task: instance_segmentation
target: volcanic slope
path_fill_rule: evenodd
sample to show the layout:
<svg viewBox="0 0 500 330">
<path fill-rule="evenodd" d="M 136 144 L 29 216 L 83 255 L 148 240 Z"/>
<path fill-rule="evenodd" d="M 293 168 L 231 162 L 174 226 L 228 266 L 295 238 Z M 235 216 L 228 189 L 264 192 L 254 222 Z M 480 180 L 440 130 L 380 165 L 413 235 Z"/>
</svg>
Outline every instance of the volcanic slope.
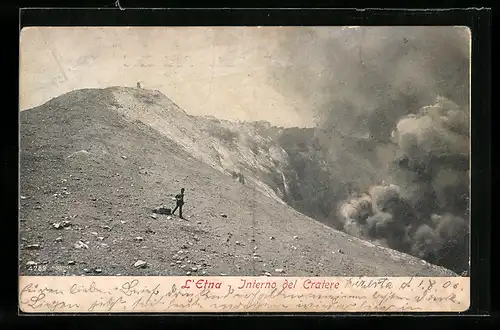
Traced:
<svg viewBox="0 0 500 330">
<path fill-rule="evenodd" d="M 20 156 L 20 273 L 27 275 L 239 275 L 258 276 L 267 272 L 273 275 L 306 276 L 457 276 L 453 272 L 402 253 L 374 245 L 325 226 L 284 204 L 234 180 L 185 152 L 178 143 L 141 122 L 129 119 L 115 110 L 116 102 L 110 89 L 89 89 L 70 92 L 35 108 L 20 112 L 21 147 Z M 152 215 L 152 208 L 166 204 L 173 205 L 172 197 L 182 187 L 186 188 L 184 214 L 186 220 L 164 215 Z M 138 259 L 147 263 L 145 268 L 134 267 Z"/>
</svg>

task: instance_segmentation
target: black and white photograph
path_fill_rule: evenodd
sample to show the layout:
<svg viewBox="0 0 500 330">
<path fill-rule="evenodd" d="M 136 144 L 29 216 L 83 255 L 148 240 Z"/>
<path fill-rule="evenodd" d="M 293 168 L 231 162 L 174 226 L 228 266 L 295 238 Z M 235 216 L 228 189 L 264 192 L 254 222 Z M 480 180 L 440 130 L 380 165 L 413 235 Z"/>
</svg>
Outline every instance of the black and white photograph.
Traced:
<svg viewBox="0 0 500 330">
<path fill-rule="evenodd" d="M 470 73 L 471 35 L 468 28 L 459 26 L 251 26 L 245 27 L 30 27 L 21 29 L 20 45 L 19 174 L 19 274 L 23 276 L 290 276 L 303 277 L 388 276 L 469 277 L 470 260 Z"/>
</svg>

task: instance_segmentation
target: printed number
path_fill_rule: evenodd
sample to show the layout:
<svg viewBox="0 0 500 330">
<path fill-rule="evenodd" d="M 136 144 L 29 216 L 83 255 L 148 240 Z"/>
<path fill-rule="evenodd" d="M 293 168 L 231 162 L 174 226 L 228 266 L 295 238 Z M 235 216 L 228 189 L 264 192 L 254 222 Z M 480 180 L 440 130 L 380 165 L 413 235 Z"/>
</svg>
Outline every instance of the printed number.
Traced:
<svg viewBox="0 0 500 330">
<path fill-rule="evenodd" d="M 29 266 L 28 269 L 30 271 L 38 271 L 42 272 L 47 270 L 47 265 L 36 265 L 32 266 Z"/>
</svg>

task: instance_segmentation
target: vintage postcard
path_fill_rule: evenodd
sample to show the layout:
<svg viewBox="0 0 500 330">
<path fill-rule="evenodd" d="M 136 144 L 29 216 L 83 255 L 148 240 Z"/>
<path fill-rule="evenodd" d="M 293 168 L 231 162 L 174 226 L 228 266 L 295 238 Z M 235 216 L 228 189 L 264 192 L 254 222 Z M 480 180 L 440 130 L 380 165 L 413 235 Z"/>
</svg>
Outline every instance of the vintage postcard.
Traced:
<svg viewBox="0 0 500 330">
<path fill-rule="evenodd" d="M 20 40 L 20 122 L 19 309 L 23 313 L 224 312 L 461 312 L 469 309 L 470 289 L 470 30 L 459 26 L 406 26 L 256 27 L 31 27 L 22 29 Z"/>
</svg>

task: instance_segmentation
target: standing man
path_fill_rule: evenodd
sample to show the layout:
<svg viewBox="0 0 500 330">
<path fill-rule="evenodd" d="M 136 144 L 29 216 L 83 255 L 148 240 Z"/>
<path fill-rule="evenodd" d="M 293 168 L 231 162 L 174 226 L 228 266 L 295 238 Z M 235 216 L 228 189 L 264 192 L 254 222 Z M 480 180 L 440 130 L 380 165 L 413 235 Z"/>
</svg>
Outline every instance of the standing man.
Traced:
<svg viewBox="0 0 500 330">
<path fill-rule="evenodd" d="M 182 219 L 184 219 L 182 215 L 182 208 L 184 204 L 184 193 L 185 189 L 183 188 L 182 187 L 180 194 L 177 194 L 175 197 L 176 201 L 176 205 L 172 212 L 173 215 L 177 209 L 178 207 L 179 209 L 179 217 Z"/>
</svg>

